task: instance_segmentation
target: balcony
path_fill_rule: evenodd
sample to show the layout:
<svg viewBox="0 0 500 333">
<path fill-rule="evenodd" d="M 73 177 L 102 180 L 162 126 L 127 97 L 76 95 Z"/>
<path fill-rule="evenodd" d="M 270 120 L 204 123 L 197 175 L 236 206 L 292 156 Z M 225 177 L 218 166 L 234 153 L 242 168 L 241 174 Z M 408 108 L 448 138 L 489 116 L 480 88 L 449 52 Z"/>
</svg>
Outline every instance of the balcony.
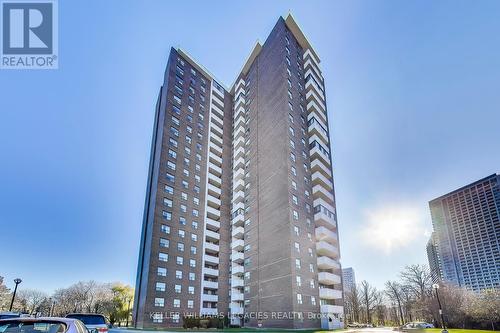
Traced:
<svg viewBox="0 0 500 333">
<path fill-rule="evenodd" d="M 230 308 L 230 311 L 232 315 L 240 315 L 244 314 L 244 310 L 243 307 L 235 306 L 232 305 Z"/>
<path fill-rule="evenodd" d="M 211 173 L 208 173 L 208 179 L 209 183 L 215 186 L 221 187 L 222 183 L 221 185 L 222 181 L 221 178 Z"/>
<path fill-rule="evenodd" d="M 210 294 L 202 294 L 202 301 L 209 302 L 218 302 L 218 295 Z"/>
<path fill-rule="evenodd" d="M 317 267 L 320 269 L 338 269 L 340 268 L 340 264 L 335 260 L 329 257 L 323 256 L 318 256 L 317 261 Z"/>
<path fill-rule="evenodd" d="M 243 105 L 241 105 L 237 108 L 235 108 L 234 120 L 235 119 L 241 115 L 245 115 L 245 109 Z"/>
<path fill-rule="evenodd" d="M 239 147 L 234 153 L 234 159 L 238 159 L 240 157 L 244 157 L 245 155 L 245 151 L 244 147 Z"/>
<path fill-rule="evenodd" d="M 314 174 L 314 172 L 319 172 L 328 178 L 332 176 L 331 169 L 318 159 L 315 159 L 311 161 L 311 170 Z"/>
<path fill-rule="evenodd" d="M 241 158 L 236 159 L 234 163 L 233 170 L 237 170 L 241 168 L 244 168 L 245 166 L 245 159 L 243 157 L 239 157 Z"/>
<path fill-rule="evenodd" d="M 213 114 L 218 114 L 216 115 L 222 119 L 224 118 L 224 114 L 223 107 L 222 109 L 219 105 L 212 103 L 211 109 Z"/>
<path fill-rule="evenodd" d="M 209 161 L 212 163 L 221 167 L 222 165 L 222 158 L 211 152 L 209 154 Z"/>
<path fill-rule="evenodd" d="M 315 236 L 317 241 L 327 241 L 333 243 L 337 243 L 337 234 L 331 230 L 323 226 L 320 226 L 315 229 Z"/>
<path fill-rule="evenodd" d="M 311 90 L 314 90 L 319 97 L 324 101 L 325 99 L 325 97 L 321 87 L 313 80 L 312 79 L 308 79 L 306 82 L 305 87 L 306 93 Z"/>
<path fill-rule="evenodd" d="M 319 291 L 319 295 L 320 299 L 342 299 L 342 291 L 328 288 L 320 288 Z"/>
<path fill-rule="evenodd" d="M 224 104 L 223 99 L 224 99 L 223 95 L 221 94 L 219 95 L 222 95 L 222 97 L 217 96 L 216 94 L 212 94 L 211 98 L 212 100 L 212 105 L 219 106 L 217 107 L 223 108 L 224 106 Z"/>
<path fill-rule="evenodd" d="M 240 288 L 244 287 L 244 280 L 240 278 L 232 278 L 231 281 L 231 287 L 236 288 Z"/>
<path fill-rule="evenodd" d="M 239 147 L 244 147 L 245 142 L 245 138 L 241 136 L 236 140 L 234 141 L 233 146 L 236 151 Z M 234 170 L 236 170 L 236 162 L 235 165 Z M 243 165 L 244 167 L 244 164 Z"/>
<path fill-rule="evenodd" d="M 323 112 L 326 112 L 326 108 L 324 102 L 317 93 L 315 89 L 312 89 L 306 92 L 306 98 L 307 102 L 312 101 L 314 101 L 320 108 Z"/>
<path fill-rule="evenodd" d="M 238 192 L 236 191 L 244 190 L 245 186 L 245 183 L 243 179 L 241 179 L 233 183 L 233 192 Z"/>
<path fill-rule="evenodd" d="M 242 251 L 244 247 L 244 241 L 240 239 L 232 242 L 232 250 L 235 251 Z"/>
<path fill-rule="evenodd" d="M 223 146 L 223 140 L 218 136 L 213 133 L 210 133 L 210 138 L 211 142 L 217 145 L 222 148 Z"/>
<path fill-rule="evenodd" d="M 203 254 L 205 255 L 203 257 L 205 262 L 208 262 L 212 264 L 219 264 L 219 257 L 207 254 Z"/>
<path fill-rule="evenodd" d="M 212 122 L 221 128 L 223 128 L 223 119 L 218 116 L 217 113 L 212 113 L 211 118 L 210 118 Z"/>
<path fill-rule="evenodd" d="M 319 272 L 318 275 L 318 279 L 319 283 L 327 285 L 341 284 L 341 280 L 340 276 L 337 275 L 332 273 L 326 272 Z"/>
<path fill-rule="evenodd" d="M 245 195 L 243 191 L 241 189 L 240 191 L 233 193 L 233 197 L 232 201 L 233 205 L 237 204 L 244 201 Z"/>
<path fill-rule="evenodd" d="M 213 144 L 209 144 L 210 152 L 211 152 L 218 156 L 222 158 L 222 152 L 223 154 L 222 148 L 218 147 L 218 146 Z"/>
<path fill-rule="evenodd" d="M 200 314 L 203 315 L 207 315 L 214 316 L 218 314 L 217 308 L 216 307 L 214 308 L 201 308 Z"/>
<path fill-rule="evenodd" d="M 240 137 L 245 135 L 245 128 L 243 127 L 238 127 L 240 128 L 235 129 L 234 136 L 234 140 L 238 139 Z"/>
<path fill-rule="evenodd" d="M 232 233 L 232 237 L 240 239 L 242 239 L 244 235 L 244 228 L 241 226 L 233 228 Z"/>
<path fill-rule="evenodd" d="M 323 151 L 322 151 L 317 145 L 310 149 L 310 159 L 312 160 L 316 159 L 320 159 L 324 164 L 329 165 L 330 165 L 330 156 L 328 155 Z"/>
<path fill-rule="evenodd" d="M 320 305 L 321 313 L 330 313 L 339 314 L 343 314 L 343 306 L 335 305 Z"/>
<path fill-rule="evenodd" d="M 232 268 L 232 274 L 238 276 L 243 276 L 244 272 L 244 267 L 241 265 L 233 265 Z"/>
<path fill-rule="evenodd" d="M 243 214 L 239 214 L 232 219 L 232 223 L 233 227 L 236 226 L 243 226 L 244 224 L 244 216 Z"/>
<path fill-rule="evenodd" d="M 219 245 L 211 242 L 205 242 L 205 250 L 208 252 L 215 253 L 219 253 Z"/>
<path fill-rule="evenodd" d="M 233 262 L 238 263 L 243 263 L 244 259 L 244 253 L 242 252 L 232 252 L 231 259 Z"/>
<path fill-rule="evenodd" d="M 314 121 L 309 125 L 308 130 L 309 136 L 315 135 L 320 138 L 323 144 L 327 146 L 328 146 L 329 142 L 328 137 L 328 133 L 319 123 L 315 118 Z"/>
<path fill-rule="evenodd" d="M 314 172 L 312 175 L 312 181 L 313 185 L 320 185 L 324 187 L 328 190 L 332 191 L 333 189 L 333 183 L 322 174 L 318 172 Z"/>
<path fill-rule="evenodd" d="M 237 84 L 236 83 L 235 89 L 238 90 L 241 88 L 245 89 L 244 88 L 245 86 L 245 82 L 243 78 L 240 78 L 240 79 Z"/>
<path fill-rule="evenodd" d="M 245 104 L 245 99 L 244 95 L 239 95 L 238 99 L 236 100 L 234 104 L 236 109 L 240 106 L 244 106 Z"/>
<path fill-rule="evenodd" d="M 215 220 L 219 220 L 221 215 L 220 211 L 219 210 L 209 206 L 208 205 L 206 209 L 207 213 L 207 217 Z"/>
<path fill-rule="evenodd" d="M 206 221 L 207 229 L 210 230 L 214 230 L 216 231 L 220 229 L 220 222 L 209 218 L 207 218 Z"/>
<path fill-rule="evenodd" d="M 215 241 L 215 242 L 219 241 L 220 238 L 220 234 L 217 232 L 216 232 L 209 230 L 205 230 L 205 236 L 207 241 Z"/>
<path fill-rule="evenodd" d="M 223 138 L 223 129 L 219 126 L 213 122 L 210 125 L 210 132 L 212 132 L 222 138 Z"/>
<path fill-rule="evenodd" d="M 233 182 L 237 182 L 239 180 L 243 179 L 245 175 L 245 170 L 242 168 L 241 168 L 234 171 L 233 178 Z"/>
<path fill-rule="evenodd" d="M 320 241 L 316 243 L 316 251 L 319 256 L 326 256 L 333 257 L 337 258 L 339 254 L 338 248 L 335 246 L 328 243 L 324 241 Z"/>
<path fill-rule="evenodd" d="M 244 301 L 244 294 L 238 291 L 234 290 L 231 293 L 231 301 L 241 302 Z"/>
<path fill-rule="evenodd" d="M 233 213 L 237 211 L 244 211 L 245 207 L 244 202 L 238 202 L 237 204 L 233 205 L 232 210 Z"/>
<path fill-rule="evenodd" d="M 322 211 L 321 211 L 314 214 L 314 219 L 316 226 L 324 226 L 328 228 L 335 228 L 337 227 L 336 222 L 333 216 L 328 215 Z"/>
<path fill-rule="evenodd" d="M 221 200 L 209 194 L 207 196 L 207 204 L 211 207 L 217 209 L 219 209 L 221 205 Z"/>
<path fill-rule="evenodd" d="M 323 186 L 318 184 L 319 185 L 314 185 L 312 189 L 313 197 L 314 198 L 320 198 L 330 204 L 334 204 L 334 201 L 333 194 L 325 189 Z"/>
<path fill-rule="evenodd" d="M 326 115 L 317 104 L 314 100 L 311 100 L 307 105 L 307 110 L 310 115 L 311 113 L 317 116 L 325 123 L 327 122 L 327 118 Z"/>
<path fill-rule="evenodd" d="M 202 284 L 202 288 L 214 289 L 218 289 L 218 282 L 208 281 L 203 280 Z"/>
<path fill-rule="evenodd" d="M 215 175 L 220 177 L 222 174 L 222 168 L 214 164 L 209 162 L 209 171 Z"/>
<path fill-rule="evenodd" d="M 204 267 L 203 269 L 203 273 L 205 276 L 218 277 L 219 275 L 219 271 L 218 269 L 208 268 Z"/>
<path fill-rule="evenodd" d="M 211 184 L 208 184 L 207 186 L 208 194 L 213 196 L 216 197 L 220 197 L 221 193 L 221 189 L 220 188 L 215 186 Z"/>
</svg>

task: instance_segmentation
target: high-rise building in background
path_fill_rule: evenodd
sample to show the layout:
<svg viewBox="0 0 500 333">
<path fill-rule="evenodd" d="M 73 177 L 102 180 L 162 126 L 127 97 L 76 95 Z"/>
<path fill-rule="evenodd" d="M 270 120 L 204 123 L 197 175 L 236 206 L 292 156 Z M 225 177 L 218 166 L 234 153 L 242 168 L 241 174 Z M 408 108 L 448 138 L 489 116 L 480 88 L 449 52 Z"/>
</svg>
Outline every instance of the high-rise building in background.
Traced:
<svg viewBox="0 0 500 333">
<path fill-rule="evenodd" d="M 157 105 L 137 277 L 134 317 L 136 327 L 152 327 L 181 326 L 183 315 L 229 315 L 232 324 L 256 327 L 311 328 L 337 328 L 343 326 L 343 298 L 334 188 L 324 82 L 317 54 L 292 17 L 280 18 L 264 44 L 257 43 L 231 88 L 227 89 L 210 73 L 179 48 L 171 50 Z"/>
<path fill-rule="evenodd" d="M 427 250 L 431 272 L 434 281 L 443 281 L 455 284 L 476 291 L 500 287 L 500 176 L 494 174 L 433 200 L 429 202 L 434 230 L 433 235 L 427 246 Z"/>
<path fill-rule="evenodd" d="M 349 268 L 344 268 L 342 269 L 343 283 L 343 289 L 344 293 L 351 292 L 356 285 L 355 273 L 352 267 L 347 267 Z"/>
</svg>

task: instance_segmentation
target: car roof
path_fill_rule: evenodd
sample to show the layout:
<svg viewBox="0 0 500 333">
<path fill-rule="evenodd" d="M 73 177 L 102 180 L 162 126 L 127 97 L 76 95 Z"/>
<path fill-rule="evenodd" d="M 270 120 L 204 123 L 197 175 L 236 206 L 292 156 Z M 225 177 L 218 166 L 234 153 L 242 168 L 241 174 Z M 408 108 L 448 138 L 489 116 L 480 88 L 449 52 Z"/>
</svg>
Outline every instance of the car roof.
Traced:
<svg viewBox="0 0 500 333">
<path fill-rule="evenodd" d="M 22 318 L 8 318 L 0 320 L 1 321 L 21 321 L 26 322 L 47 321 L 51 321 L 62 322 L 66 324 L 70 324 L 74 323 L 77 319 L 70 318 L 56 317 L 36 317 L 38 318 L 30 317 L 26 317 Z"/>
<path fill-rule="evenodd" d="M 86 313 L 70 313 L 66 315 L 66 317 L 69 316 L 99 316 L 106 317 L 102 314 Z"/>
</svg>

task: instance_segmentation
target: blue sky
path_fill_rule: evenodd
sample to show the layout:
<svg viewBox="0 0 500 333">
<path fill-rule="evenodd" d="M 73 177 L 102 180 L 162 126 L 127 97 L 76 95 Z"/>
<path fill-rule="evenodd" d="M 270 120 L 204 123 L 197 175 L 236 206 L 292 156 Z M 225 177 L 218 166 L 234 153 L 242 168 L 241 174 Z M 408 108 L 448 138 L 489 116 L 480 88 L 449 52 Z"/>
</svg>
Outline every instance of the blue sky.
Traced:
<svg viewBox="0 0 500 333">
<path fill-rule="evenodd" d="M 51 291 L 80 280 L 119 281 L 134 285 L 155 102 L 170 47 L 180 45 L 225 83 L 230 86 L 257 39 L 264 40 L 279 16 L 291 11 L 321 57 L 327 92 L 334 161 L 343 266 L 354 266 L 358 280 L 365 279 L 380 287 L 388 279 L 394 279 L 405 263 L 426 263 L 425 245 L 431 226 L 427 202 L 432 198 L 500 170 L 498 147 L 500 140 L 500 26 L 498 1 L 465 2 L 447 1 L 349 1 L 316 2 L 254 1 L 225 2 L 153 1 L 60 1 L 59 6 L 59 69 L 54 71 L 0 71 L 0 273 L 9 281 L 18 276 L 24 279 L 23 286 Z"/>
</svg>

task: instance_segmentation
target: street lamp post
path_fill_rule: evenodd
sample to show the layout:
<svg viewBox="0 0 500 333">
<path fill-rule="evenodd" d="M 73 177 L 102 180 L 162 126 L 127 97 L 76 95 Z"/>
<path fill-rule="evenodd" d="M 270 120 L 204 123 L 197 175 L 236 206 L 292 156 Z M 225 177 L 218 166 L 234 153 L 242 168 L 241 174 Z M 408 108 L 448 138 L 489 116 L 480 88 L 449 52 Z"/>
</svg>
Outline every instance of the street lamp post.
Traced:
<svg viewBox="0 0 500 333">
<path fill-rule="evenodd" d="M 13 303 L 14 305 L 15 296 L 17 291 L 18 285 L 23 281 L 19 278 L 15 278 L 17 279 L 14 279 L 15 284 L 15 288 L 13 294 L 11 302 L 9 309 L 9 311 L 12 311 Z"/>
<path fill-rule="evenodd" d="M 439 311 L 440 316 L 442 324 L 442 333 L 447 333 L 444 317 L 440 300 L 438 291 L 439 287 L 439 285 L 437 284 L 433 284 L 433 286 L 432 286 L 435 291 L 437 300 L 438 301 Z"/>
</svg>

